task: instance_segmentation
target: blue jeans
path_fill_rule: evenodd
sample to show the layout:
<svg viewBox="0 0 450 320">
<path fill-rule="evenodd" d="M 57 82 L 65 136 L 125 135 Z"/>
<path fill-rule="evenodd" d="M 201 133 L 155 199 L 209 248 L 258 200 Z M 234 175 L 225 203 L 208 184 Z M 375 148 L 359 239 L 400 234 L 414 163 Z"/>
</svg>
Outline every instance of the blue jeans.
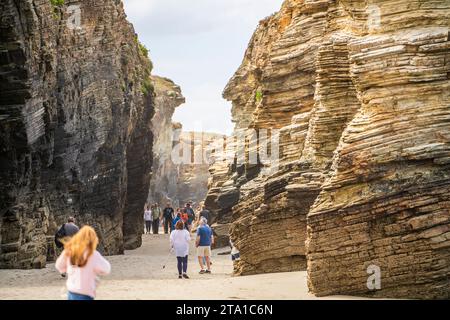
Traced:
<svg viewBox="0 0 450 320">
<path fill-rule="evenodd" d="M 69 291 L 68 294 L 68 300 L 77 300 L 82 301 L 93 300 L 95 299 L 89 296 L 75 293 L 73 293 Z"/>
<path fill-rule="evenodd" d="M 177 262 L 178 262 L 177 266 L 179 274 L 180 276 L 182 273 L 186 274 L 187 270 L 188 260 L 188 256 L 184 256 L 186 257 L 177 257 Z"/>
</svg>

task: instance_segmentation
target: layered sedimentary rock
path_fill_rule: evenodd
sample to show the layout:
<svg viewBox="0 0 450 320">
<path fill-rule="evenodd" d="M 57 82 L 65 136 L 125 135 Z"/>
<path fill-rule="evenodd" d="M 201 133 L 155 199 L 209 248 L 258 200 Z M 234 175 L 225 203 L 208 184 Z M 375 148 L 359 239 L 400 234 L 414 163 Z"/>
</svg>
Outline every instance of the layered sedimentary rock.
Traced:
<svg viewBox="0 0 450 320">
<path fill-rule="evenodd" d="M 90 224 L 97 230 L 100 240 L 100 249 L 106 254 L 122 253 L 125 245 L 135 247 L 139 245 L 142 226 L 142 210 L 148 191 L 152 158 L 152 137 L 150 122 L 153 112 L 153 95 L 148 78 L 152 65 L 139 45 L 132 26 L 127 22 L 121 1 L 105 0 L 72 1 L 66 0 L 62 6 L 46 0 L 17 1 L 3 0 L 0 4 L 0 167 L 0 268 L 28 268 L 45 266 L 46 259 L 53 257 L 53 236 L 56 228 L 70 216 L 75 216 L 80 225 Z"/>
<path fill-rule="evenodd" d="M 255 165 L 234 163 L 215 168 L 217 178 L 210 188 L 211 203 L 231 221 L 231 238 L 240 251 L 242 260 L 235 264 L 235 274 L 298 270 L 304 268 L 306 257 L 310 290 L 317 295 L 340 294 L 354 294 L 395 297 L 448 298 L 450 294 L 448 278 L 450 271 L 450 206 L 445 196 L 449 191 L 450 111 L 449 86 L 449 31 L 450 3 L 446 1 L 367 1 L 287 0 L 279 12 L 261 22 L 251 41 L 243 62 L 225 90 L 224 97 L 233 102 L 232 110 L 237 132 L 245 128 L 276 129 L 279 136 L 279 160 L 270 173 L 265 170 L 271 164 L 260 161 Z M 367 282 L 370 270 L 381 270 L 381 288 L 372 288 Z M 246 152 L 262 148 L 246 144 Z M 220 203 L 218 199 L 231 194 L 228 201 Z"/>
<path fill-rule="evenodd" d="M 198 203 L 204 199 L 206 195 L 209 176 L 209 164 L 203 159 L 204 153 L 208 146 L 218 138 L 218 134 L 195 132 L 183 132 L 182 123 L 173 123 L 172 118 L 176 108 L 186 101 L 182 95 L 180 87 L 168 79 L 154 76 L 152 80 L 155 92 L 155 114 L 152 120 L 152 131 L 155 137 L 153 148 L 154 157 L 150 187 L 147 203 L 158 203 L 163 206 L 170 201 L 174 207 L 183 206 L 188 200 Z"/>
<path fill-rule="evenodd" d="M 175 207 L 183 207 L 188 201 L 192 201 L 196 207 L 205 199 L 208 189 L 209 172 L 208 151 L 211 146 L 216 140 L 221 138 L 221 134 L 202 132 L 184 132 L 181 123 L 174 123 L 170 126 L 174 109 L 184 101 L 178 88 L 177 94 L 169 93 L 174 91 L 166 89 L 160 92 L 157 85 L 155 89 L 156 95 L 156 113 L 153 122 L 155 137 L 154 153 L 155 157 L 153 172 L 148 199 L 148 203 L 158 203 L 163 206 L 169 201 Z M 166 99 L 160 100 L 164 95 Z"/>
<path fill-rule="evenodd" d="M 210 175 L 208 182 L 208 189 L 204 204 L 206 208 L 210 211 L 211 215 L 209 223 L 212 227 L 214 231 L 216 247 L 225 247 L 229 245 L 229 229 L 231 221 L 231 207 L 236 204 L 239 197 L 238 191 L 235 187 L 232 175 L 232 167 L 229 160 L 230 158 L 235 159 L 234 149 L 227 144 L 231 141 L 229 137 L 225 137 L 216 141 L 213 145 L 210 161 L 209 171 Z"/>
<path fill-rule="evenodd" d="M 229 83 L 224 93 L 224 97 L 233 102 L 233 118 L 236 123 L 236 131 L 241 131 L 251 127 L 259 131 L 272 130 L 278 141 L 279 156 L 267 164 L 259 162 L 255 165 L 237 164 L 231 169 L 233 182 L 231 187 L 229 182 L 225 188 L 233 191 L 235 195 L 233 202 L 224 209 L 230 212 L 232 223 L 230 231 L 233 242 L 240 250 L 242 259 L 235 264 L 235 273 L 240 274 L 298 270 L 306 268 L 305 250 L 304 243 L 306 236 L 306 215 L 320 189 L 320 171 L 312 168 L 312 164 L 300 160 L 307 136 L 310 130 L 309 124 L 314 103 L 316 69 L 315 62 L 319 47 L 318 41 L 323 35 L 326 24 L 326 16 L 319 15 L 306 19 L 299 19 L 300 13 L 295 3 L 286 2 L 280 12 L 262 21 L 252 39 L 241 66 Z M 263 168 L 273 165 L 272 172 L 264 172 Z M 255 148 L 246 145 L 248 152 L 255 152 Z"/>
<path fill-rule="evenodd" d="M 364 31 L 348 41 L 348 58 L 350 62 L 350 74 L 361 106 L 341 136 L 330 173 L 308 217 L 308 268 L 310 289 L 320 295 L 337 293 L 366 294 L 377 296 L 422 298 L 450 298 L 450 205 L 448 198 L 450 187 L 450 99 L 449 63 L 450 51 L 449 31 L 450 3 L 446 1 L 423 2 L 419 1 L 377 1 L 376 5 L 382 17 L 378 26 L 368 25 L 363 17 L 351 20 Z M 380 286 L 374 290 L 366 281 L 375 268 L 380 271 Z M 344 11 L 354 17 L 359 9 L 344 1 Z"/>
<path fill-rule="evenodd" d="M 184 205 L 186 202 L 191 201 L 195 204 L 198 204 L 204 200 L 208 191 L 208 183 L 210 178 L 209 167 L 209 153 L 212 146 L 216 141 L 220 141 L 223 139 L 223 135 L 215 133 L 201 132 L 182 132 L 180 136 L 180 145 L 182 150 L 190 155 L 190 162 L 186 161 L 178 166 L 178 177 L 177 200 L 180 205 Z"/>
</svg>

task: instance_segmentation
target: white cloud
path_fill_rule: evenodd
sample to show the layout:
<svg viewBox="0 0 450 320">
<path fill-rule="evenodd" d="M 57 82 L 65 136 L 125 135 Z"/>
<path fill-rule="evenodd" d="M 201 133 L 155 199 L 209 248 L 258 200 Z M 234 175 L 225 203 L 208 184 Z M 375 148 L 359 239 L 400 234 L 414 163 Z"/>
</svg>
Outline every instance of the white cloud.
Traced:
<svg viewBox="0 0 450 320">
<path fill-rule="evenodd" d="M 146 25 L 146 32 L 159 36 L 203 32 L 210 32 L 216 28 L 233 26 L 235 24 L 247 23 L 262 19 L 277 10 L 280 6 L 277 1 L 271 0 L 124 0 L 125 9 L 130 19 L 136 23 Z"/>
<path fill-rule="evenodd" d="M 186 98 L 187 102 L 176 111 L 175 120 L 183 122 L 184 128 L 188 130 L 196 130 L 195 123 L 200 120 L 206 130 L 227 133 L 234 127 L 231 122 L 230 103 L 222 99 L 222 91 L 229 79 L 240 65 L 250 38 L 260 20 L 280 9 L 283 0 L 123 0 L 128 19 L 133 23 L 140 40 L 148 47 L 155 67 L 154 73 L 170 78 L 180 85 Z"/>
<path fill-rule="evenodd" d="M 133 19 L 136 22 L 143 20 L 147 17 L 152 15 L 152 11 L 154 7 L 156 1 L 152 0 L 124 0 L 124 6 L 127 14 L 129 18 L 133 23 Z"/>
</svg>

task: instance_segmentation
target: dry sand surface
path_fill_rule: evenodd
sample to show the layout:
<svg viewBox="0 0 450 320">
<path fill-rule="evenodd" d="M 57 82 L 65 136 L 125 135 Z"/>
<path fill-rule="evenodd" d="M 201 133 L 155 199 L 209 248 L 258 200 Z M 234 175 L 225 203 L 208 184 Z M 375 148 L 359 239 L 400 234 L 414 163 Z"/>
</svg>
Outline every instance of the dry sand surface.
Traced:
<svg viewBox="0 0 450 320">
<path fill-rule="evenodd" d="M 187 280 L 180 280 L 177 275 L 176 258 L 171 255 L 168 260 L 169 244 L 168 235 L 143 235 L 143 246 L 137 250 L 127 251 L 125 255 L 106 257 L 112 263 L 112 272 L 110 276 L 102 277 L 97 292 L 97 299 L 120 300 L 163 300 L 167 299 L 178 300 L 198 300 L 251 299 L 257 300 L 270 299 L 317 299 L 312 295 L 308 293 L 306 281 L 306 272 L 270 274 L 242 277 L 231 277 L 232 263 L 229 255 L 218 255 L 225 250 L 214 250 L 213 255 L 212 275 L 198 275 L 199 268 L 193 244 L 190 252 L 188 272 L 191 279 Z M 59 300 L 66 299 L 65 280 L 58 274 L 53 263 L 47 265 L 46 269 L 36 270 L 0 270 L 0 299 L 51 300 Z M 350 297 L 329 297 L 326 299 L 353 299 Z M 165 270 L 162 266 L 168 261 Z"/>
</svg>

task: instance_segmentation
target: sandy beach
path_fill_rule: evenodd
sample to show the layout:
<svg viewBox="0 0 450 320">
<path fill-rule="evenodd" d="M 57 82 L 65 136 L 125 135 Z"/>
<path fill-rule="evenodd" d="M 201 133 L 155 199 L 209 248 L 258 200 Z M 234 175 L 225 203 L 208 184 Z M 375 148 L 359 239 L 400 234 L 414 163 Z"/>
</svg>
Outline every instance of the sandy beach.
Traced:
<svg viewBox="0 0 450 320">
<path fill-rule="evenodd" d="M 161 234 L 157 235 L 143 235 L 143 244 L 141 248 L 131 251 L 126 251 L 124 255 L 106 257 L 112 264 L 112 274 L 102 278 L 98 286 L 97 295 L 97 300 L 211 300 L 236 299 L 273 300 L 292 299 L 296 300 L 317 299 L 314 295 L 308 294 L 306 272 L 280 273 L 241 277 L 232 277 L 232 262 L 229 255 L 219 255 L 228 249 L 213 250 L 213 263 L 211 275 L 198 275 L 199 268 L 194 249 L 193 240 L 191 246 L 188 273 L 191 279 L 187 280 L 181 280 L 177 278 L 176 259 L 173 255 L 168 258 L 169 246 L 168 235 Z M 56 270 L 53 263 L 49 263 L 45 269 L 37 270 L 0 270 L 0 300 L 65 300 L 67 293 L 64 280 Z M 353 297 L 325 297 L 325 299 L 357 299 Z M 163 270 L 163 264 L 169 262 Z"/>
</svg>

